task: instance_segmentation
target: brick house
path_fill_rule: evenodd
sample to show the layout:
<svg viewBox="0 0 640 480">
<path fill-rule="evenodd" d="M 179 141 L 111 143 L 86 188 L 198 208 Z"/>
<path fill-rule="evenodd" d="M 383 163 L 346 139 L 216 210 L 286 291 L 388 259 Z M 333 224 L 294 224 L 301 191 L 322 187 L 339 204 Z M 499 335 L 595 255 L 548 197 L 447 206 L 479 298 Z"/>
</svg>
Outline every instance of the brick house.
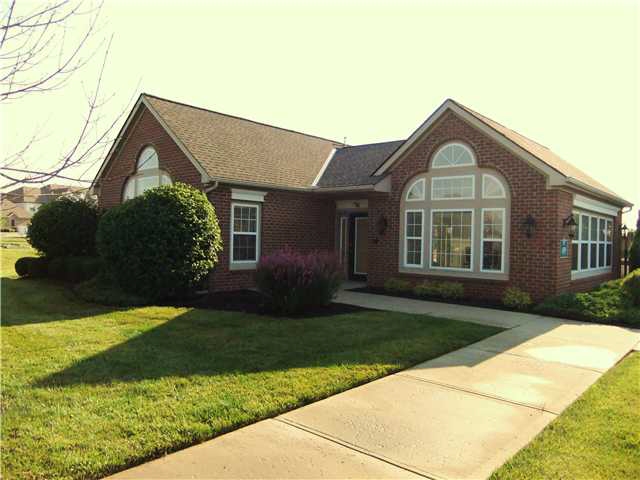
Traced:
<svg viewBox="0 0 640 480">
<path fill-rule="evenodd" d="M 341 143 L 143 94 L 138 100 L 94 180 L 93 189 L 102 207 L 109 208 L 154 186 L 179 181 L 191 184 L 205 192 L 217 211 L 226 248 L 210 278 L 212 291 L 243 289 L 253 285 L 253 273 L 260 256 L 288 245 L 300 250 L 328 249 L 337 252 L 348 278 L 366 279 L 370 286 L 379 287 L 391 276 L 415 280 L 446 279 L 462 282 L 468 295 L 497 299 L 507 286 L 519 286 L 537 299 L 565 291 L 586 289 L 618 275 L 618 242 L 614 241 L 620 226 L 621 210 L 631 204 L 541 145 L 452 100 L 446 100 L 408 139 L 374 144 L 346 146 Z"/>
</svg>

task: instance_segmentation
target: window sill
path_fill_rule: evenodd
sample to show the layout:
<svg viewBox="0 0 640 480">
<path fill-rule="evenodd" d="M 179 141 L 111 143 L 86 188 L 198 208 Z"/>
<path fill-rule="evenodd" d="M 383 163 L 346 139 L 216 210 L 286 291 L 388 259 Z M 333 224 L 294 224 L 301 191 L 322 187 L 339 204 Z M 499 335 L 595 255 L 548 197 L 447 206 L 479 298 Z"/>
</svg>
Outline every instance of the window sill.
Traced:
<svg viewBox="0 0 640 480">
<path fill-rule="evenodd" d="M 491 281 L 489 280 L 504 281 L 508 281 L 509 277 L 508 273 L 497 273 L 483 272 L 459 269 L 431 268 L 425 268 L 402 266 L 397 270 L 401 273 L 424 276 L 439 277 L 444 277 Z"/>
<path fill-rule="evenodd" d="M 597 269 L 581 271 L 571 271 L 571 280 L 577 280 L 599 276 L 612 273 L 613 271 L 611 267 L 602 267 Z"/>
<path fill-rule="evenodd" d="M 239 271 L 256 270 L 257 266 L 257 262 L 231 262 L 229 268 L 229 270 L 234 271 Z"/>
</svg>

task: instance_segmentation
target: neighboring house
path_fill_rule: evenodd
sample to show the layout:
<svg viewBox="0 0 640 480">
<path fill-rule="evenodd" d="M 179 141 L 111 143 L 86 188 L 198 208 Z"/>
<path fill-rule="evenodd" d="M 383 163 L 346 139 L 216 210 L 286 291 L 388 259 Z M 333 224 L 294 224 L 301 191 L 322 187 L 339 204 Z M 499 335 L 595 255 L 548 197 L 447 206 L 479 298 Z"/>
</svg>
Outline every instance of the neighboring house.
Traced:
<svg viewBox="0 0 640 480">
<path fill-rule="evenodd" d="M 370 286 L 381 287 L 389 277 L 403 277 L 418 283 L 425 280 L 450 280 L 462 282 L 468 295 L 497 299 L 508 285 L 520 287 L 539 299 L 558 292 L 585 289 L 618 275 L 619 252 L 614 237 L 618 234 L 622 208 L 631 204 L 554 154 L 549 149 L 451 100 L 447 100 L 406 140 L 347 147 L 338 142 L 142 94 L 95 178 L 93 188 L 102 207 L 111 207 L 154 186 L 180 181 L 194 185 L 206 193 L 218 212 L 225 248 L 211 279 L 212 290 L 230 290 L 254 286 L 253 272 L 260 257 L 288 245 L 303 251 L 330 249 L 338 254 L 348 277 L 366 279 Z"/>
<path fill-rule="evenodd" d="M 2 193 L 2 197 L 0 209 L 2 216 L 8 219 L 8 227 L 21 234 L 25 234 L 31 219 L 40 206 L 62 196 L 80 196 L 86 189 L 64 185 L 49 184 L 42 187 L 21 187 Z"/>
</svg>

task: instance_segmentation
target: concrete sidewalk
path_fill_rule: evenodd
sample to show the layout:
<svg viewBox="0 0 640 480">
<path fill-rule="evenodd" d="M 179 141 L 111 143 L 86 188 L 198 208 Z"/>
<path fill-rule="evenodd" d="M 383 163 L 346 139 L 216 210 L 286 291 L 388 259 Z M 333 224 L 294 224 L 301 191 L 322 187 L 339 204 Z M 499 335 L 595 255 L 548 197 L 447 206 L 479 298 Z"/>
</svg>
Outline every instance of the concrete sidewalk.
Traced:
<svg viewBox="0 0 640 480">
<path fill-rule="evenodd" d="M 343 291 L 337 301 L 382 309 L 430 315 L 509 327 L 505 332 L 409 369 L 268 420 L 257 423 L 196 446 L 117 474 L 112 478 L 420 478 L 485 478 L 527 443 L 603 374 L 637 345 L 640 334 L 624 328 L 559 320 L 531 315 Z"/>
</svg>

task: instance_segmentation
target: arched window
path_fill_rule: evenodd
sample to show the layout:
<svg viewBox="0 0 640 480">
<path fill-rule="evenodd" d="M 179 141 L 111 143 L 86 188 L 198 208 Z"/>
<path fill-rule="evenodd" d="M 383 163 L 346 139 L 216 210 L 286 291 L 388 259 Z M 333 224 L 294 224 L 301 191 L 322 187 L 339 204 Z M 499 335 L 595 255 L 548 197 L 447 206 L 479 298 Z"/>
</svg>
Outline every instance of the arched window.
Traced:
<svg viewBox="0 0 640 480">
<path fill-rule="evenodd" d="M 482 178 L 483 184 L 482 186 L 483 198 L 488 199 L 500 199 L 505 198 L 506 195 L 504 187 L 501 181 L 494 176 L 489 174 L 483 174 Z"/>
<path fill-rule="evenodd" d="M 414 182 L 408 190 L 406 198 L 407 201 L 421 201 L 425 199 L 425 179 L 421 178 Z"/>
<path fill-rule="evenodd" d="M 441 168 L 456 167 L 471 166 L 476 164 L 473 152 L 463 143 L 449 143 L 440 148 L 433 157 L 432 168 Z"/>
<path fill-rule="evenodd" d="M 159 168 L 158 154 L 153 147 L 148 146 L 143 149 L 138 158 L 136 169 L 136 173 L 127 180 L 123 193 L 123 200 L 128 200 L 140 195 L 149 189 L 163 185 L 172 185 L 171 177 L 165 172 Z"/>
<path fill-rule="evenodd" d="M 431 275 L 446 275 L 477 278 L 506 279 L 509 271 L 510 203 L 510 193 L 504 178 L 497 171 L 477 167 L 472 151 L 463 156 L 451 157 L 455 152 L 441 149 L 450 164 L 461 167 L 453 172 L 432 169 L 415 177 L 407 183 L 402 195 L 400 218 L 400 270 L 407 273 Z M 459 162 L 472 162 L 471 165 L 460 166 Z M 462 145 L 453 142 L 447 146 Z M 437 153 L 432 160 L 436 164 Z"/>
</svg>

